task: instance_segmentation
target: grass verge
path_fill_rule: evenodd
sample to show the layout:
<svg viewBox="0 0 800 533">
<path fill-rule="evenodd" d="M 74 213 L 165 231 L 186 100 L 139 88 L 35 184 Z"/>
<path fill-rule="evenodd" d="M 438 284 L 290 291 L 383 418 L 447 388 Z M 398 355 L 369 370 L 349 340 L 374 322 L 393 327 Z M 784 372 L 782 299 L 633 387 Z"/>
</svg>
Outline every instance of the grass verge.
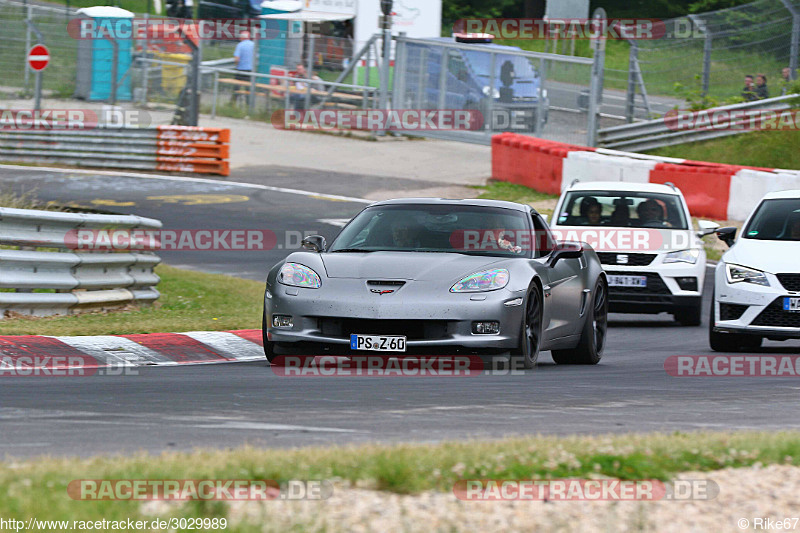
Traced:
<svg viewBox="0 0 800 533">
<path fill-rule="evenodd" d="M 261 327 L 263 283 L 223 275 L 202 273 L 159 265 L 156 270 L 162 281 L 157 287 L 162 294 L 157 303 L 149 307 L 137 307 L 127 310 L 56 317 L 36 318 L 23 317 L 0 320 L 0 335 L 110 335 L 161 332 L 212 331 L 246 329 L 257 329 Z"/>
<path fill-rule="evenodd" d="M 484 441 L 447 442 L 439 444 L 368 445 L 277 450 L 246 448 L 224 451 L 204 451 L 80 459 L 41 458 L 24 462 L 7 461 L 0 465 L 0 481 L 6 489 L 6 497 L 0 501 L 0 513 L 4 518 L 60 520 L 72 519 L 95 520 L 153 519 L 155 515 L 167 514 L 171 518 L 226 517 L 230 509 L 228 503 L 200 501 L 158 506 L 122 501 L 74 501 L 67 496 L 69 481 L 84 479 L 163 479 L 316 480 L 335 481 L 339 487 L 355 486 L 410 495 L 427 490 L 450 492 L 456 480 L 475 478 L 508 479 L 585 478 L 609 477 L 624 479 L 669 479 L 676 473 L 690 471 L 710 471 L 731 467 L 744 467 L 756 464 L 800 464 L 800 432 L 685 433 L 642 434 L 587 437 L 531 437 Z M 257 531 L 256 526 L 232 524 L 227 531 Z"/>
<path fill-rule="evenodd" d="M 654 155 L 728 164 L 772 168 L 800 169 L 800 131 L 765 131 L 746 133 L 718 139 L 660 148 L 647 153 Z"/>
</svg>

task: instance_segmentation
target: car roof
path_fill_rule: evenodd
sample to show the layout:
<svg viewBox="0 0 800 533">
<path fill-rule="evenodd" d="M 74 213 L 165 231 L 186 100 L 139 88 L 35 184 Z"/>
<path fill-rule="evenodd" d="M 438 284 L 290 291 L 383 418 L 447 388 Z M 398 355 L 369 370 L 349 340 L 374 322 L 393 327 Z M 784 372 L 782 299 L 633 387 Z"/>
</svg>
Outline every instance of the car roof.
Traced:
<svg viewBox="0 0 800 533">
<path fill-rule="evenodd" d="M 566 190 L 575 191 L 615 191 L 648 192 L 666 194 L 681 195 L 680 190 L 669 185 L 650 183 L 638 183 L 610 181 L 591 181 L 587 182 L 578 182 L 573 184 Z"/>
<path fill-rule="evenodd" d="M 433 205 L 474 206 L 503 208 L 526 212 L 533 209 L 528 205 L 507 201 L 479 199 L 456 199 L 434 198 L 399 198 L 375 202 L 369 207 L 383 205 Z"/>
<path fill-rule="evenodd" d="M 791 190 L 786 190 L 767 193 L 762 199 L 781 199 L 800 198 L 800 189 L 795 189 Z"/>
</svg>

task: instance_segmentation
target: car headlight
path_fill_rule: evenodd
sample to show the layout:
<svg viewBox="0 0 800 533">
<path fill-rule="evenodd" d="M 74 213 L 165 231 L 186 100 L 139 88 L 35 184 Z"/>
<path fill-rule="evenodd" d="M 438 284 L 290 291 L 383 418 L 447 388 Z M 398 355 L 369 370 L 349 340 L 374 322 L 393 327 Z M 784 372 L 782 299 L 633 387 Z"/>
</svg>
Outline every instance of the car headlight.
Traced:
<svg viewBox="0 0 800 533">
<path fill-rule="evenodd" d="M 279 282 L 285 285 L 316 289 L 321 287 L 321 281 L 319 275 L 313 270 L 303 265 L 295 263 L 285 263 L 282 267 L 277 277 Z"/>
<path fill-rule="evenodd" d="M 482 91 L 485 96 L 489 96 L 491 91 L 492 96 L 494 99 L 498 99 L 500 97 L 500 93 L 498 88 L 493 89 L 489 86 L 484 86 L 482 90 Z"/>
<path fill-rule="evenodd" d="M 733 264 L 726 264 L 727 282 L 731 284 L 742 282 L 757 284 L 758 285 L 769 286 L 769 283 L 764 272 L 755 269 Z"/>
<path fill-rule="evenodd" d="M 503 288 L 508 284 L 510 277 L 508 270 L 504 269 L 494 269 L 476 273 L 466 277 L 461 280 L 452 287 L 449 291 L 455 293 L 491 291 Z"/>
<path fill-rule="evenodd" d="M 673 252 L 668 253 L 665 258 L 663 262 L 666 263 L 674 263 L 683 262 L 692 264 L 696 263 L 699 257 L 700 253 L 700 249 L 692 249 L 688 250 L 685 250 Z"/>
</svg>

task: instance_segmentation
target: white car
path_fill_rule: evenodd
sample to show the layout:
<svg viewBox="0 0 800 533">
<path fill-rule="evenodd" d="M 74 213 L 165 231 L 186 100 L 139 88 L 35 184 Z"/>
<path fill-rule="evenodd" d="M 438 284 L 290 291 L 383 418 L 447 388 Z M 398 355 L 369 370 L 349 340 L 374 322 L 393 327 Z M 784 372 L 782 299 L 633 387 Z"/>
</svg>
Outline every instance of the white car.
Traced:
<svg viewBox="0 0 800 533">
<path fill-rule="evenodd" d="M 734 351 L 758 348 L 764 339 L 777 340 L 800 338 L 800 189 L 767 194 L 746 221 L 742 235 L 735 240 L 737 229 L 733 227 L 718 229 L 716 234 L 731 247 L 723 256 L 716 269 L 709 328 L 709 340 L 712 349 L 718 351 Z"/>
<path fill-rule="evenodd" d="M 610 311 L 622 313 L 671 313 L 681 325 L 698 327 L 701 323 L 702 293 L 706 267 L 706 256 L 701 237 L 713 232 L 719 225 L 709 221 L 699 220 L 700 231 L 693 230 L 691 216 L 681 191 L 671 184 L 659 184 L 619 182 L 575 182 L 563 191 L 553 215 L 551 227 L 560 239 L 586 241 L 595 249 L 608 276 Z"/>
</svg>

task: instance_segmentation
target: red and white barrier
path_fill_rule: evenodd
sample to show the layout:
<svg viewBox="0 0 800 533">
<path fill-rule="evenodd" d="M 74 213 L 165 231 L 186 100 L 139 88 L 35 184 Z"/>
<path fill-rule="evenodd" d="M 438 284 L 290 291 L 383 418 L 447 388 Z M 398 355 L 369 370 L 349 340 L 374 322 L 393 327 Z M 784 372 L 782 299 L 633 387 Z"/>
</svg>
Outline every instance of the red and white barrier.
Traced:
<svg viewBox="0 0 800 533">
<path fill-rule="evenodd" d="M 723 220 L 744 220 L 765 193 L 800 187 L 800 171 L 748 167 L 653 156 L 571 145 L 512 133 L 503 133 L 492 138 L 492 175 L 494 179 L 525 185 L 541 192 L 559 194 L 575 180 L 585 181 L 614 181 L 638 183 L 672 183 L 681 190 L 693 215 Z"/>
</svg>

